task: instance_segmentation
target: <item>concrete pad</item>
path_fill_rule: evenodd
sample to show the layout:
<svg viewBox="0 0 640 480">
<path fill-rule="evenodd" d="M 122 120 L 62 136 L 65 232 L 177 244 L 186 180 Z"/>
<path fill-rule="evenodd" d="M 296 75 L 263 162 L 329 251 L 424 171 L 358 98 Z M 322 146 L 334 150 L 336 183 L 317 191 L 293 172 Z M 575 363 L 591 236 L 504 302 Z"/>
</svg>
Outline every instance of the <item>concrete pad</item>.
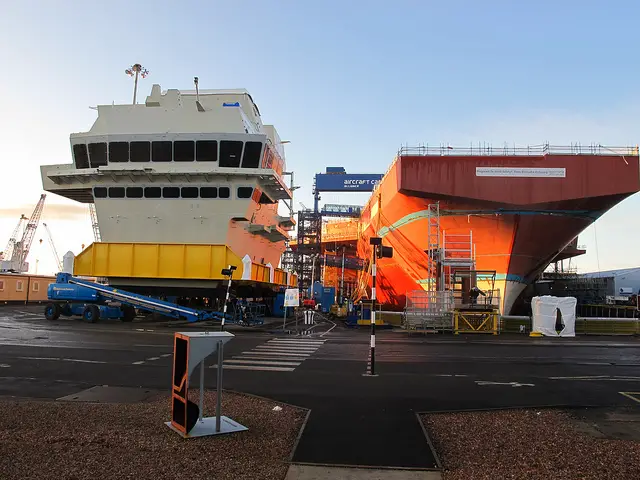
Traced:
<svg viewBox="0 0 640 480">
<path fill-rule="evenodd" d="M 90 388 L 73 394 L 58 398 L 56 400 L 63 401 L 89 402 L 106 403 L 136 403 L 144 401 L 153 396 L 159 392 L 149 389 L 126 387 L 118 387 L 104 385 L 100 386 L 95 386 Z"/>
<path fill-rule="evenodd" d="M 325 466 L 290 464 L 285 480 L 331 480 L 335 479 L 346 480 L 437 480 L 442 478 L 441 473 L 437 471 L 424 471 L 397 469 L 385 469 L 365 468 Z"/>
</svg>

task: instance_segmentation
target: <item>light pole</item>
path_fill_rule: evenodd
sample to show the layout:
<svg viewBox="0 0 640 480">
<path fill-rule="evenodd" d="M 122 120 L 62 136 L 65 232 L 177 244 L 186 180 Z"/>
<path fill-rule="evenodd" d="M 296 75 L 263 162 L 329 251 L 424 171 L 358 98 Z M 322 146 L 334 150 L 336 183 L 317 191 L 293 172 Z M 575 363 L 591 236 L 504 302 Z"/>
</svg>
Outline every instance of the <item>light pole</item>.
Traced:
<svg viewBox="0 0 640 480">
<path fill-rule="evenodd" d="M 373 247 L 372 256 L 372 280 L 371 325 L 371 333 L 370 350 L 371 362 L 370 375 L 375 375 L 375 330 L 376 322 L 375 318 L 376 298 L 376 285 L 377 267 L 376 262 L 377 258 L 391 258 L 393 255 L 393 247 L 386 247 L 382 245 L 382 238 L 378 237 L 370 237 L 370 243 Z"/>
<path fill-rule="evenodd" d="M 230 292 L 230 288 L 232 280 L 233 271 L 237 270 L 237 266 L 229 265 L 228 268 L 221 270 L 221 274 L 228 277 L 228 281 L 226 293 L 225 301 L 223 309 L 223 317 L 221 323 L 221 331 L 223 331 L 224 327 L 227 310 L 227 306 L 229 301 Z"/>
<path fill-rule="evenodd" d="M 138 78 L 140 75 L 144 79 L 150 72 L 140 64 L 136 63 L 124 71 L 129 76 L 135 77 L 134 84 L 133 104 L 135 105 L 136 103 L 137 92 Z"/>
</svg>

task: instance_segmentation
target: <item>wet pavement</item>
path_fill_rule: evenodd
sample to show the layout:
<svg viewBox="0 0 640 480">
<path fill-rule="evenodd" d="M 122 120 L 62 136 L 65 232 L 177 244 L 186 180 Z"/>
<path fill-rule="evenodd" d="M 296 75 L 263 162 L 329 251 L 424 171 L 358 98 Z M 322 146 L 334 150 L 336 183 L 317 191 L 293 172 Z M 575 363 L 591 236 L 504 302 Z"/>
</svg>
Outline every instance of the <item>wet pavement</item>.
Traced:
<svg viewBox="0 0 640 480">
<path fill-rule="evenodd" d="M 233 332 L 236 336 L 225 348 L 225 385 L 227 389 L 257 394 L 311 409 L 311 414 L 293 459 L 298 462 L 421 468 L 434 468 L 434 462 L 415 412 L 548 406 L 640 408 L 640 375 L 640 339 L 631 337 L 578 337 L 574 339 L 531 339 L 525 336 L 473 337 L 440 336 L 411 338 L 393 331 L 382 331 L 377 334 L 376 377 L 366 376 L 369 341 L 368 329 L 350 330 L 328 323 L 304 336 L 265 331 Z M 172 359 L 172 329 L 149 322 L 87 324 L 79 320 L 45 321 L 41 307 L 0 307 L 0 395 L 54 399 L 99 385 L 152 388 L 169 391 Z M 207 370 L 207 387 L 214 387 L 215 368 Z"/>
</svg>

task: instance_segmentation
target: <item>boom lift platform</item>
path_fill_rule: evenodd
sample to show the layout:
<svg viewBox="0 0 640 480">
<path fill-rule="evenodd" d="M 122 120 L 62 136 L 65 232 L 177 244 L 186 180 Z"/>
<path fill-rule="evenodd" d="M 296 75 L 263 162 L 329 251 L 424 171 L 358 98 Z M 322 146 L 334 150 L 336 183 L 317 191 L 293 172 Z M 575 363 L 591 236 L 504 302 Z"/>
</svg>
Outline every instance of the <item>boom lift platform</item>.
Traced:
<svg viewBox="0 0 640 480">
<path fill-rule="evenodd" d="M 57 320 L 61 315 L 68 316 L 80 315 L 84 320 L 94 323 L 101 319 L 120 319 L 126 322 L 132 321 L 136 316 L 135 308 L 177 319 L 183 319 L 191 323 L 200 321 L 217 320 L 222 320 L 224 314 L 220 312 L 213 312 L 193 309 L 162 300 L 125 291 L 108 286 L 73 277 L 70 273 L 61 272 L 57 274 L 55 283 L 49 285 L 47 294 L 50 301 L 45 308 L 45 317 L 49 320 Z M 110 302 L 120 302 L 119 306 L 110 305 Z"/>
</svg>

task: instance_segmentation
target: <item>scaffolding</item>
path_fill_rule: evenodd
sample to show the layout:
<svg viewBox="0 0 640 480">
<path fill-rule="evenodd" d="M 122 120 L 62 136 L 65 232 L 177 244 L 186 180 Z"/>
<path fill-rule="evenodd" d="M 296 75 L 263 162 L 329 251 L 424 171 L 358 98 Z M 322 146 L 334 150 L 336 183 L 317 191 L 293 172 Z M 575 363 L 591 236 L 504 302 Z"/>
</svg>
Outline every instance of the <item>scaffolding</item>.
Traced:
<svg viewBox="0 0 640 480">
<path fill-rule="evenodd" d="M 305 209 L 298 212 L 298 223 L 296 254 L 296 271 L 298 275 L 298 286 L 303 292 L 307 291 L 315 280 L 320 278 L 320 264 L 322 232 L 322 214 L 309 209 Z"/>
</svg>

